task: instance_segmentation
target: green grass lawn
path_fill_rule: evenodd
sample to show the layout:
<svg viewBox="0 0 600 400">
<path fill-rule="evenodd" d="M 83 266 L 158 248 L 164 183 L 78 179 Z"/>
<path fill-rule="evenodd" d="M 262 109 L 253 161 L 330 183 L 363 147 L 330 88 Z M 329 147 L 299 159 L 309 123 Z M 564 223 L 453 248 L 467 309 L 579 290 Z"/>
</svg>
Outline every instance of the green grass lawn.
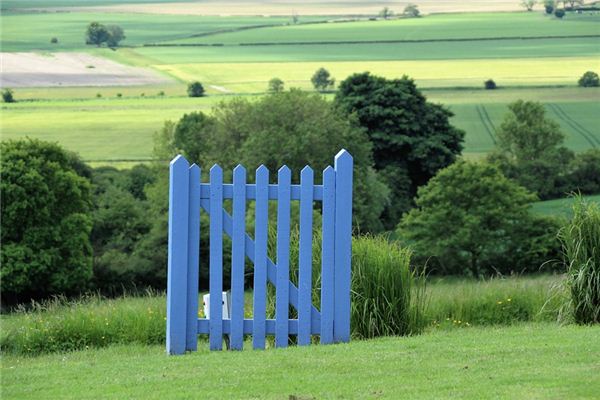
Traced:
<svg viewBox="0 0 600 400">
<path fill-rule="evenodd" d="M 532 205 L 532 211 L 537 214 L 542 215 L 559 215 L 567 217 L 571 217 L 573 213 L 572 209 L 575 199 L 572 197 L 569 198 L 559 199 L 537 202 Z M 592 195 L 590 196 L 584 196 L 587 201 L 592 202 L 597 202 L 600 206 L 600 195 Z"/>
<path fill-rule="evenodd" d="M 111 399 L 134 398 L 154 399 L 187 398 L 221 399 L 226 398 L 305 399 L 322 398 L 391 399 L 404 398 L 417 399 L 450 398 L 473 399 L 491 398 L 506 399 L 522 398 L 593 399 L 600 390 L 600 382 L 597 378 L 600 365 L 600 327 L 560 326 L 553 324 L 530 324 L 499 328 L 469 328 L 435 332 L 416 337 L 398 338 L 393 337 L 328 346 L 294 347 L 280 350 L 229 352 L 208 352 L 205 345 L 197 353 L 173 357 L 165 356 L 164 346 L 116 346 L 103 349 L 30 357 L 2 356 L 2 394 L 4 399 Z"/>
</svg>

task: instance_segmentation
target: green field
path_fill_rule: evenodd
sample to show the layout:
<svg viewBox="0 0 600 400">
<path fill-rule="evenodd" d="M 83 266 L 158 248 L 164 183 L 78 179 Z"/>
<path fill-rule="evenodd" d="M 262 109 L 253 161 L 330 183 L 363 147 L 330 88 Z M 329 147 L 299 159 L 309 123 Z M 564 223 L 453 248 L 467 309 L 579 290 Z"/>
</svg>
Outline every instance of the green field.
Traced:
<svg viewBox="0 0 600 400">
<path fill-rule="evenodd" d="M 3 140 L 28 136 L 58 142 L 70 149 L 78 152 L 87 161 L 132 160 L 148 160 L 151 156 L 153 134 L 161 128 L 165 120 L 177 120 L 185 113 L 200 110 L 207 112 L 218 102 L 229 99 L 230 96 L 212 96 L 196 99 L 184 97 L 159 97 L 145 88 L 126 91 L 121 88 L 80 88 L 71 90 L 70 95 L 82 98 L 78 100 L 53 100 L 27 101 L 3 105 L 0 126 Z M 600 133 L 597 128 L 596 117 L 600 112 L 600 103 L 593 100 L 600 94 L 598 89 L 539 89 L 534 92 L 523 89 L 488 91 L 452 90 L 426 91 L 431 100 L 445 104 L 457 115 L 451 121 L 467 132 L 464 153 L 466 157 L 479 158 L 494 147 L 493 127 L 498 128 L 507 109 L 506 104 L 513 98 L 526 98 L 540 101 L 549 100 L 548 115 L 560 123 L 566 135 L 566 145 L 576 151 L 600 146 Z M 16 91 L 16 95 L 39 97 L 47 95 L 47 89 Z M 564 119 L 564 114 L 555 113 L 557 108 L 568 112 L 571 118 Z M 481 110 L 486 112 L 490 119 L 482 118 Z M 123 98 L 115 98 L 116 92 L 123 93 Z M 140 91 L 145 91 L 147 97 L 139 97 Z M 103 97 L 99 99 L 95 98 L 95 93 L 101 93 Z M 179 87 L 173 87 L 173 91 L 184 91 Z"/>
<path fill-rule="evenodd" d="M 476 328 L 456 329 L 407 338 L 385 338 L 330 346 L 296 347 L 280 350 L 229 352 L 208 352 L 204 345 L 198 353 L 183 356 L 166 357 L 163 346 L 130 345 L 35 357 L 2 356 L 2 399 L 111 399 L 134 398 L 154 399 L 199 397 L 207 399 L 239 398 L 292 399 L 335 398 L 379 399 L 416 398 L 422 399 L 445 398 L 478 399 L 550 398 L 591 399 L 600 391 L 600 384 L 597 378 L 600 348 L 600 328 L 571 326 L 561 327 L 551 324 L 533 324 L 499 328 Z"/>
<path fill-rule="evenodd" d="M 575 199 L 572 197 L 569 198 L 559 199 L 537 202 L 532 205 L 532 211 L 540 215 L 561 215 L 566 217 L 570 217 L 573 213 L 572 209 Z M 586 201 L 591 202 L 597 202 L 600 206 L 600 195 L 593 195 L 591 196 L 585 196 Z"/>
</svg>

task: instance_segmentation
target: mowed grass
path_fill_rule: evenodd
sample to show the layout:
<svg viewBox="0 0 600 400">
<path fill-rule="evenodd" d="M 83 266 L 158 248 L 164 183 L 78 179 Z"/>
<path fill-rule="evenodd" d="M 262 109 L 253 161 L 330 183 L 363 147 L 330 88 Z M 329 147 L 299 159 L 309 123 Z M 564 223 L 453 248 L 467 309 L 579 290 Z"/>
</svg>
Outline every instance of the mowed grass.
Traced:
<svg viewBox="0 0 600 400">
<path fill-rule="evenodd" d="M 567 198 L 543 201 L 534 203 L 531 208 L 532 212 L 541 215 L 558 215 L 570 218 L 573 214 L 573 210 L 572 208 L 575 201 L 575 197 L 569 197 Z M 590 196 L 583 196 L 586 201 L 591 203 L 594 202 L 600 204 L 600 195 L 592 195 Z"/>
<path fill-rule="evenodd" d="M 68 91 L 70 96 L 78 97 L 82 100 L 53 100 L 25 101 L 2 105 L 0 125 L 3 140 L 30 137 L 58 142 L 70 150 L 78 152 L 86 161 L 147 160 L 151 157 L 153 134 L 161 128 L 166 120 L 177 121 L 183 114 L 195 111 L 209 112 L 219 101 L 227 101 L 231 96 L 217 95 L 200 98 L 175 97 L 177 93 L 183 94 L 186 88 L 178 86 L 171 89 L 165 88 L 168 97 L 159 97 L 147 88 L 124 89 L 118 88 L 22 89 L 15 91 L 17 99 L 59 96 L 60 90 Z M 594 147 L 586 137 L 600 139 L 600 134 L 596 121 L 600 111 L 600 104 L 597 100 L 600 90 L 596 89 L 563 88 L 529 90 L 523 89 L 503 89 L 494 91 L 474 90 L 440 90 L 424 91 L 429 99 L 446 105 L 456 114 L 452 119 L 452 123 L 466 131 L 464 156 L 479 159 L 494 147 L 494 128 L 498 128 L 507 110 L 506 104 L 519 98 L 538 101 L 550 101 L 554 108 L 548 107 L 548 116 L 559 122 L 566 136 L 566 145 L 577 152 Z M 557 107 L 567 113 L 558 115 L 553 110 Z M 123 92 L 123 98 L 116 98 L 115 92 Z M 94 98 L 97 92 L 102 94 L 102 98 Z M 138 93 L 143 91 L 147 94 L 141 98 Z M 486 112 L 490 119 L 485 118 L 482 110 Z"/>
<path fill-rule="evenodd" d="M 4 356 L 2 363 L 3 399 L 111 399 L 134 398 L 155 399 L 188 398 L 221 399 L 226 398 L 303 399 L 320 398 L 393 399 L 402 398 L 421 399 L 446 398 L 479 399 L 550 398 L 591 399 L 600 391 L 600 382 L 597 378 L 600 352 L 600 327 L 560 326 L 553 324 L 529 324 L 509 327 L 456 329 L 406 338 L 392 337 L 325 346 L 296 347 L 265 351 L 209 352 L 204 344 L 198 352 L 182 356 L 166 356 L 163 346 L 130 345 L 42 356 L 33 358 Z"/>
<path fill-rule="evenodd" d="M 220 43 L 224 44 L 257 43 L 332 42 L 355 41 L 426 40 L 513 37 L 529 37 L 595 35 L 599 34 L 597 25 L 600 20 L 600 15 L 587 13 L 580 15 L 569 13 L 567 18 L 562 20 L 539 13 L 516 12 L 518 13 L 474 13 L 429 15 L 422 18 L 318 24 L 265 28 L 250 31 L 225 33 L 199 38 L 164 41 L 174 43 Z"/>
</svg>

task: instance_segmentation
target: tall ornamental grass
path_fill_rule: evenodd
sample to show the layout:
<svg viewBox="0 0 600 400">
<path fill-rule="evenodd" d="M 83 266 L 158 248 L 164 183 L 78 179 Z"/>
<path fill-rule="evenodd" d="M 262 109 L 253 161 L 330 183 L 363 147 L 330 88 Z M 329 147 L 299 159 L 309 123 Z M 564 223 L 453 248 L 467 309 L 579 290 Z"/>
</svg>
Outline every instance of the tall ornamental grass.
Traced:
<svg viewBox="0 0 600 400">
<path fill-rule="evenodd" d="M 410 265 L 411 251 L 381 236 L 362 236 L 354 238 L 352 256 L 351 315 L 351 324 L 353 336 L 361 338 L 369 338 L 379 336 L 419 334 L 423 330 L 425 323 L 425 278 L 423 273 L 412 270 Z"/>
<path fill-rule="evenodd" d="M 570 296 L 561 314 L 562 320 L 573 320 L 579 324 L 600 323 L 600 208 L 597 203 L 587 202 L 579 196 L 572 207 L 574 211 L 572 220 L 560 230 L 559 237 L 562 243 L 565 262 L 567 270 L 567 279 L 566 283 Z"/>
</svg>

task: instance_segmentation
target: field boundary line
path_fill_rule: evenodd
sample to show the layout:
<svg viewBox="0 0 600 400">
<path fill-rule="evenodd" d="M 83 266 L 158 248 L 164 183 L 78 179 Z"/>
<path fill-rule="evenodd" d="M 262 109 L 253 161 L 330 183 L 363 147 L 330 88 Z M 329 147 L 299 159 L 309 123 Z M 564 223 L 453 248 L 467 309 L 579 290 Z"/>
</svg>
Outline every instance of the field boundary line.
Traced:
<svg viewBox="0 0 600 400">
<path fill-rule="evenodd" d="M 493 125 L 490 121 L 491 128 L 489 125 L 488 127 L 488 122 L 484 116 L 485 110 L 482 110 L 483 106 L 479 104 L 477 105 L 476 106 L 476 110 L 480 120 L 482 123 L 486 131 L 494 144 L 495 145 L 496 144 L 495 133 L 494 135 L 495 129 Z M 494 132 L 491 132 L 493 128 Z M 488 118 L 489 120 L 489 115 Z"/>
<path fill-rule="evenodd" d="M 592 134 L 592 138 L 588 137 L 588 133 L 586 129 L 582 129 L 581 125 L 574 123 L 575 121 L 572 120 L 564 110 L 554 103 L 548 103 L 548 105 L 558 118 L 563 121 L 569 126 L 576 132 L 580 134 L 592 147 L 592 148 L 596 148 L 595 138 Z"/>
<path fill-rule="evenodd" d="M 251 42 L 229 43 L 220 43 L 218 42 L 212 43 L 147 43 L 140 45 L 143 47 L 209 47 L 214 46 L 219 47 L 250 46 L 277 46 L 314 45 L 375 44 L 412 43 L 430 43 L 461 42 L 494 41 L 525 40 L 565 39 L 600 38 L 600 35 L 594 34 L 592 35 L 563 35 L 531 36 L 533 37 L 521 36 L 490 37 L 472 38 L 452 38 L 430 39 L 402 39 L 380 40 L 346 41 L 348 40 L 334 41 L 306 41 L 284 42 Z M 274 25 L 268 27 L 278 27 L 283 25 Z M 191 35 L 189 38 L 196 37 Z"/>
</svg>

